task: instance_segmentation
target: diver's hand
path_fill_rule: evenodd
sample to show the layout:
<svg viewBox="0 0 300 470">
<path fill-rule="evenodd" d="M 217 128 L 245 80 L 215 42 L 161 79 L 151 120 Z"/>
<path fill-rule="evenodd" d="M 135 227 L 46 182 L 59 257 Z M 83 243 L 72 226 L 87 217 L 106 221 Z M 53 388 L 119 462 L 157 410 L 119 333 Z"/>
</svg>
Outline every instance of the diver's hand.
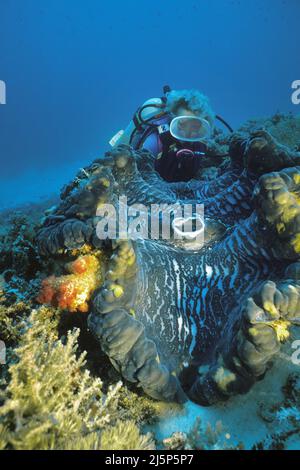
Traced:
<svg viewBox="0 0 300 470">
<path fill-rule="evenodd" d="M 90 241 L 92 234 L 92 227 L 88 224 L 77 219 L 69 219 L 59 223 L 42 228 L 38 234 L 37 239 L 38 248 L 41 255 L 45 256 L 58 254 L 62 250 L 68 250 L 81 248 L 86 243 Z"/>
</svg>

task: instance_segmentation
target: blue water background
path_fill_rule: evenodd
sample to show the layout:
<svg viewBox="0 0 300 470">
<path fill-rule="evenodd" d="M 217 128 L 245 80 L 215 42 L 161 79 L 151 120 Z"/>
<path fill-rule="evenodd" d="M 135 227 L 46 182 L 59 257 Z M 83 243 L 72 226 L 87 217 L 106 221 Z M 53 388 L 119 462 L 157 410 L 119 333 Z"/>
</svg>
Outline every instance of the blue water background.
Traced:
<svg viewBox="0 0 300 470">
<path fill-rule="evenodd" d="M 168 84 L 175 88 L 198 88 L 210 97 L 213 108 L 235 127 L 250 117 L 269 115 L 278 111 L 299 113 L 300 108 L 291 103 L 291 82 L 300 78 L 299 59 L 300 43 L 299 36 L 300 0 L 150 0 L 0 0 L 0 79 L 7 83 L 7 105 L 0 105 L 0 207 L 12 205 L 52 193 L 74 174 L 77 168 L 100 156 L 108 147 L 108 141 L 115 132 L 126 125 L 136 108 L 149 97 L 160 96 L 163 85 Z"/>
</svg>

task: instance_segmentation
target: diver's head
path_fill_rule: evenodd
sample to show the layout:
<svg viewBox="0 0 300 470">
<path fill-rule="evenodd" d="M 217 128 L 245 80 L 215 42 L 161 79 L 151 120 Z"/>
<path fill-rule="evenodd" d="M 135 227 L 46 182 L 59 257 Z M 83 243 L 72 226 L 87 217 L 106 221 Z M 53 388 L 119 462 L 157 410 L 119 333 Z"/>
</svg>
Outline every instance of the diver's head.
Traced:
<svg viewBox="0 0 300 470">
<path fill-rule="evenodd" d="M 170 125 L 170 132 L 175 139 L 185 142 L 203 141 L 211 137 L 214 124 L 214 114 L 210 107 L 209 102 L 207 97 L 196 90 L 174 90 L 167 93 L 166 110 L 170 113 L 173 118 Z"/>
<path fill-rule="evenodd" d="M 208 98 L 197 90 L 192 89 L 190 90 L 173 90 L 167 93 L 166 98 L 166 111 L 175 117 L 182 116 L 195 116 L 200 117 L 208 121 L 212 128 L 214 125 L 215 114 L 210 105 Z"/>
</svg>

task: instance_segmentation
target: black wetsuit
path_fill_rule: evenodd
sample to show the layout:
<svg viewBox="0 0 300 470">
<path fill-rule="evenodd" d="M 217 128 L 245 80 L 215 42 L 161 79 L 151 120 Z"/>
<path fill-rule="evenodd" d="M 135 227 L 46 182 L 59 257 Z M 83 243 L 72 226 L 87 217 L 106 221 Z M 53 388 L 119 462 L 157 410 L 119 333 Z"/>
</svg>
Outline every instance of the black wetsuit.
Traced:
<svg viewBox="0 0 300 470">
<path fill-rule="evenodd" d="M 137 133 L 131 144 L 135 148 L 145 148 L 151 151 L 155 157 L 155 170 L 160 174 L 162 178 L 169 182 L 188 181 L 193 178 L 201 167 L 201 157 L 205 154 L 206 148 L 205 144 L 198 142 L 193 143 L 187 142 L 182 142 L 178 141 L 172 137 L 169 131 L 169 124 L 171 119 L 167 116 L 152 121 L 152 127 L 143 129 Z M 188 149 L 193 152 L 182 152 L 183 149 Z M 156 128 L 152 128 L 155 123 Z"/>
</svg>

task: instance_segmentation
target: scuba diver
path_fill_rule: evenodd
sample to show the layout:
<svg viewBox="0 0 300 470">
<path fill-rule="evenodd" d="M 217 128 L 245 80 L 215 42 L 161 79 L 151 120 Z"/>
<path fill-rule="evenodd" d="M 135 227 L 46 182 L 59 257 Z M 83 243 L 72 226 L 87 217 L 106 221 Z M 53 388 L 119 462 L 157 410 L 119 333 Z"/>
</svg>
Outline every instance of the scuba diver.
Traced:
<svg viewBox="0 0 300 470">
<path fill-rule="evenodd" d="M 154 167 L 163 179 L 170 182 L 188 181 L 193 178 L 201 167 L 201 157 L 206 156 L 207 144 L 213 133 L 215 118 L 219 119 L 232 133 L 231 127 L 221 118 L 214 114 L 209 104 L 208 98 L 197 90 L 171 90 L 169 86 L 164 86 L 164 97 L 149 99 L 137 110 L 125 131 L 120 131 L 111 139 L 110 143 L 113 147 L 120 144 L 130 144 L 135 150 L 143 148 L 149 150 L 155 157 Z"/>
</svg>

